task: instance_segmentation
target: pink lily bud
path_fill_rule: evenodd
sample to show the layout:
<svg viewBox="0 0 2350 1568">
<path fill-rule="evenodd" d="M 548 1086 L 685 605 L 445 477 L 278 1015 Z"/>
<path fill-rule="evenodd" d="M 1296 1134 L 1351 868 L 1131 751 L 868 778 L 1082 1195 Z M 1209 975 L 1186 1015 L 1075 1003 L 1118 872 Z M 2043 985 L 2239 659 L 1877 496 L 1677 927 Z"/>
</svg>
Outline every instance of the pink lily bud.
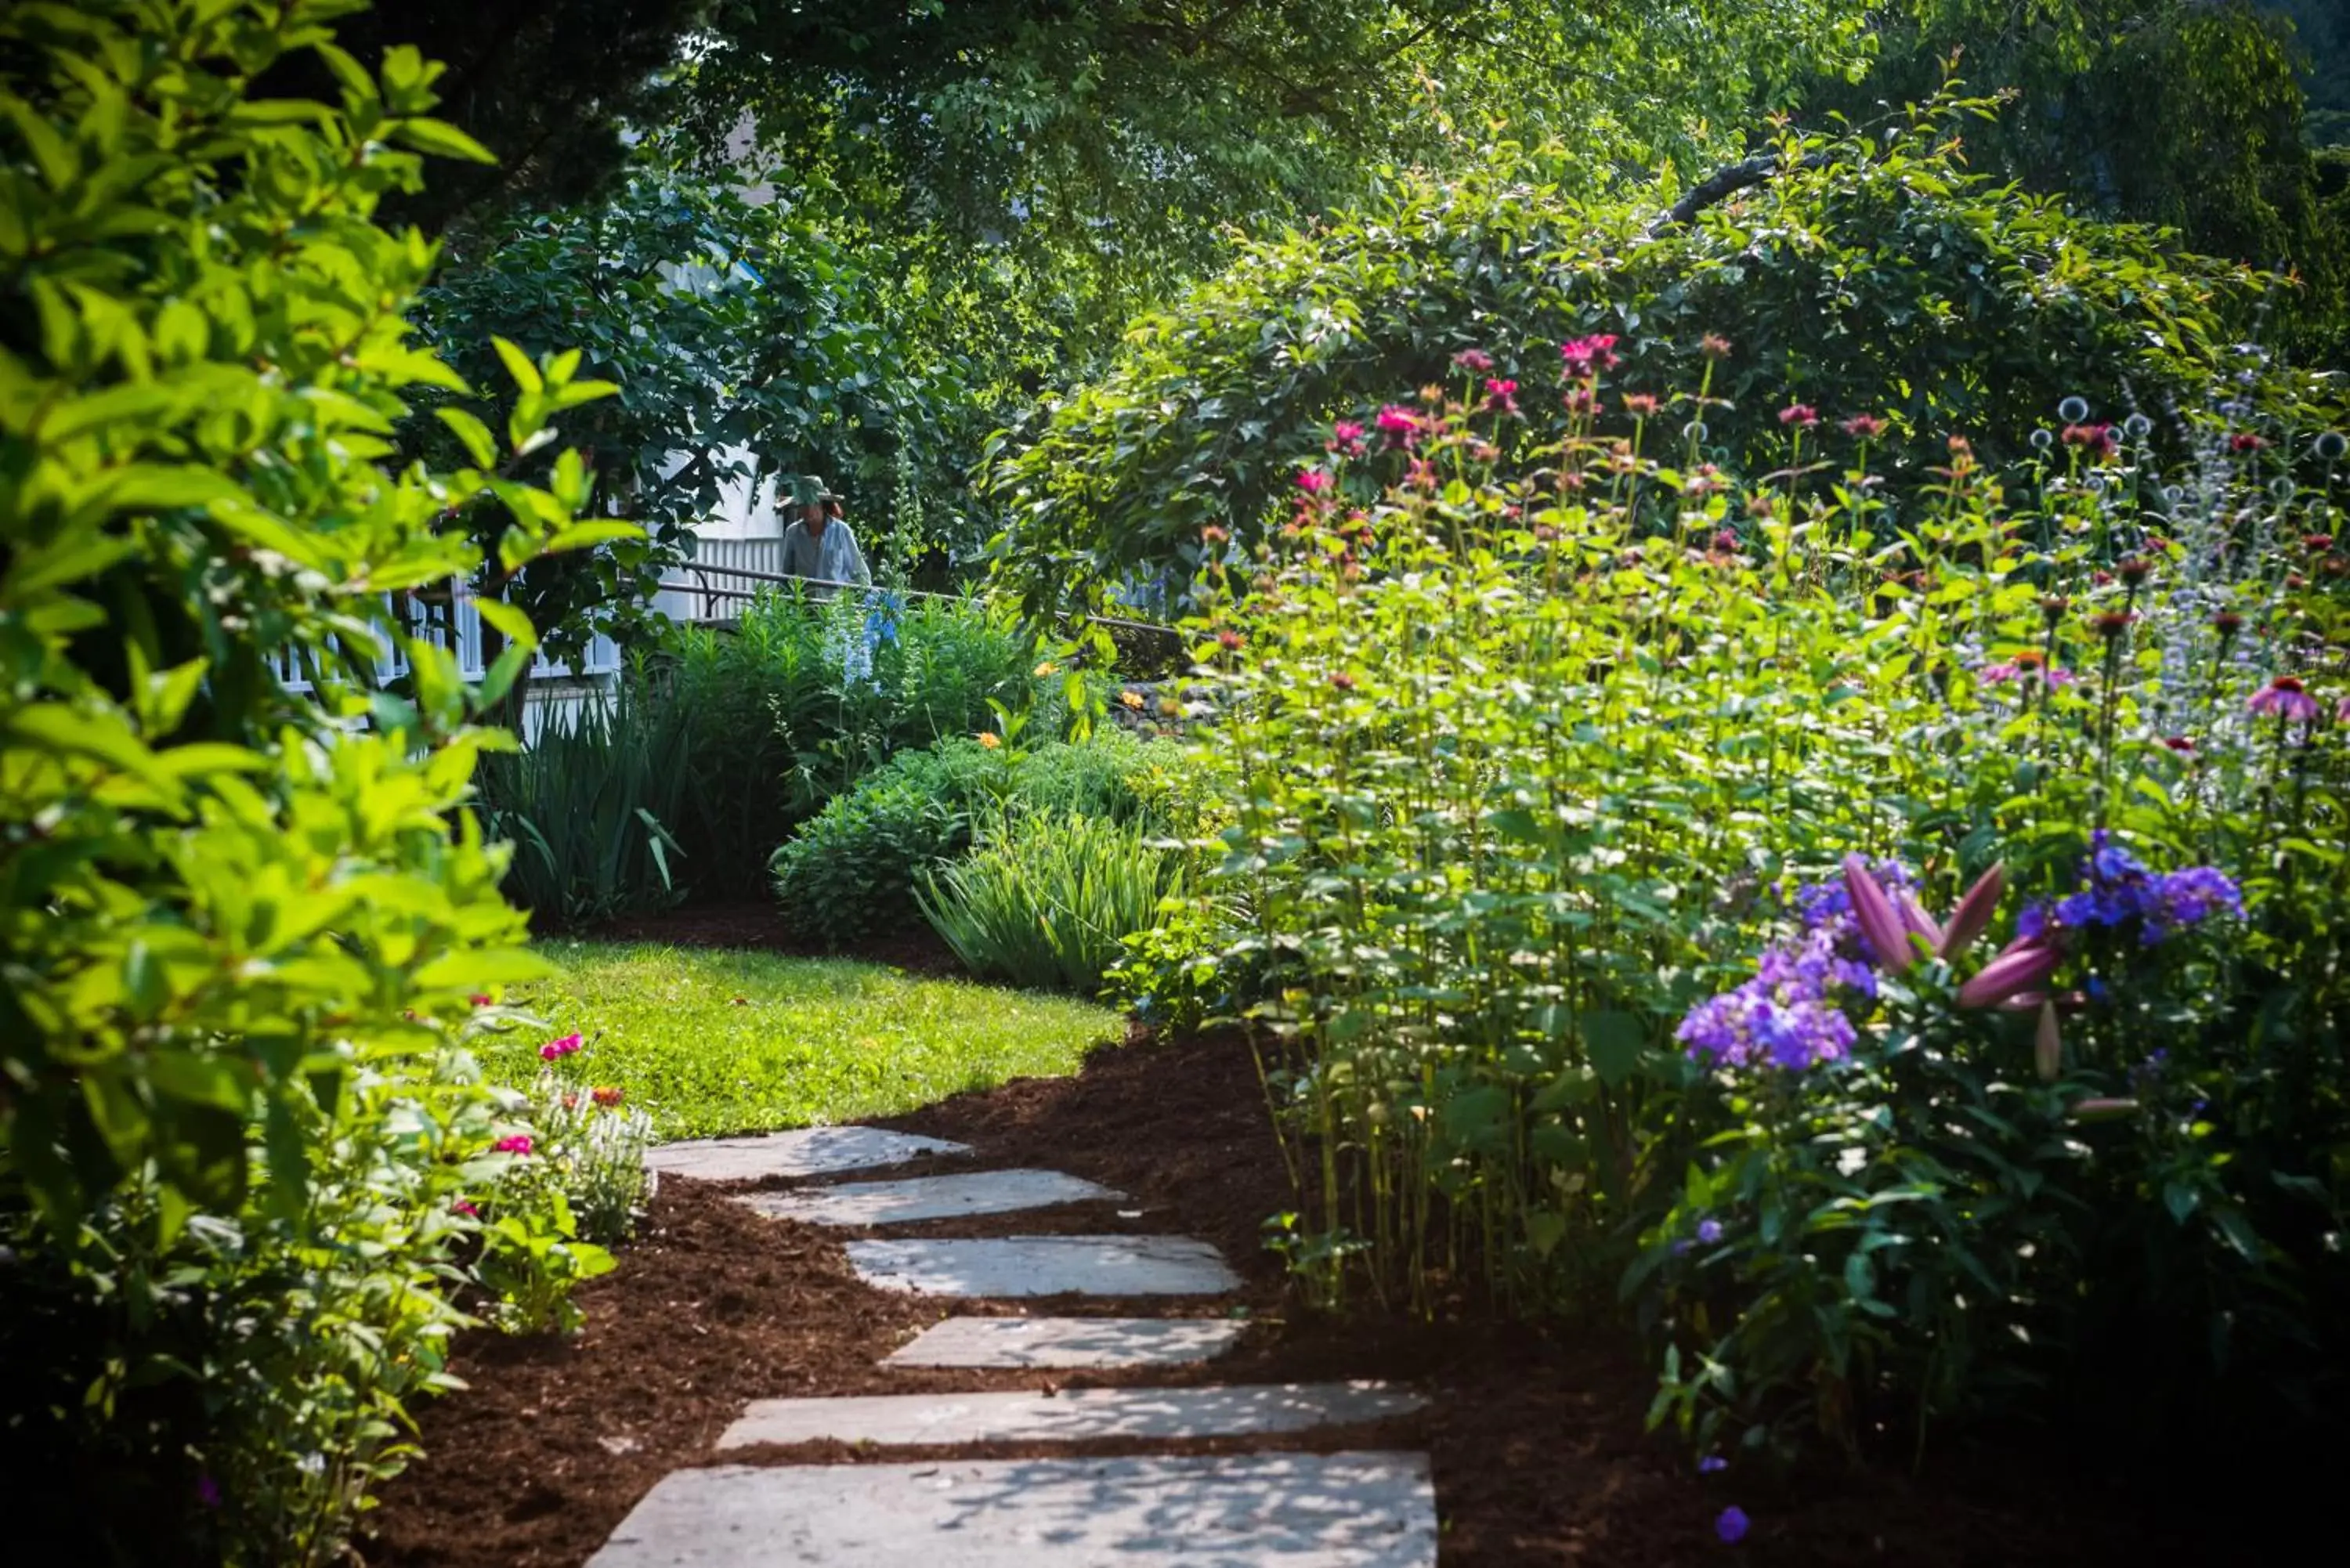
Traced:
<svg viewBox="0 0 2350 1568">
<path fill-rule="evenodd" d="M 1968 889 L 1952 913 L 1937 950 L 1937 956 L 1954 961 L 1980 937 L 1993 915 L 2003 890 L 2003 863 L 1993 865 Z"/>
<path fill-rule="evenodd" d="M 1960 987 L 1956 1000 L 1961 1008 L 1995 1007 L 2022 992 L 2039 989 L 2053 974 L 2064 957 L 2061 949 L 2036 939 L 2023 939 L 2012 943 Z"/>
<path fill-rule="evenodd" d="M 1912 895 L 1905 890 L 1888 895 L 1907 929 L 1924 940 L 1929 950 L 1938 949 L 1942 940 L 1942 930 L 1930 918 Z"/>
<path fill-rule="evenodd" d="M 1845 879 L 1857 924 L 1879 967 L 1893 975 L 1907 970 L 1915 956 L 1909 939 L 1909 929 L 1860 857 L 1847 856 L 1844 863 Z"/>
<path fill-rule="evenodd" d="M 2041 1005 L 2039 1021 L 2035 1034 L 2035 1066 L 2043 1082 L 2054 1082 L 2061 1074 L 2062 1041 L 2057 1013 L 2053 1001 L 2043 1001 Z"/>
<path fill-rule="evenodd" d="M 1996 1009 L 2002 1012 L 2037 1012 L 2042 1006 L 2058 1001 L 2051 992 L 2043 989 L 2036 989 L 2018 992 L 1995 1004 Z"/>
</svg>

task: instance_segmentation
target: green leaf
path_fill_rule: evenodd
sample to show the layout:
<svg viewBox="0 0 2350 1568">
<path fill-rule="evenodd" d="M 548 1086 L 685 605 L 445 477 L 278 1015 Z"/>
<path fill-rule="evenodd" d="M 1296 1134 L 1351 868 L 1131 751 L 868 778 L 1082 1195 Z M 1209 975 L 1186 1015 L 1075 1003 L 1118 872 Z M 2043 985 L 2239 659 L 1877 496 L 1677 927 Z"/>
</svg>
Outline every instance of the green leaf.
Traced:
<svg viewBox="0 0 2350 1568">
<path fill-rule="evenodd" d="M 494 350 L 513 380 L 526 394 L 536 394 L 544 391 L 544 382 L 538 369 L 518 347 L 503 337 L 493 337 L 492 341 Z"/>
<path fill-rule="evenodd" d="M 445 406 L 434 410 L 435 416 L 456 435 L 476 466 L 486 470 L 495 466 L 497 452 L 494 439 L 487 425 L 476 416 L 462 409 Z"/>
<path fill-rule="evenodd" d="M 412 118 L 397 121 L 391 129 L 393 137 L 417 151 L 430 155 L 494 165 L 498 158 L 479 141 L 452 124 L 432 118 Z"/>
<path fill-rule="evenodd" d="M 1628 1079 L 1637 1068 L 1646 1040 L 1646 1032 L 1637 1015 L 1617 1011 L 1600 1011 L 1585 1013 L 1581 1021 L 1582 1037 L 1592 1065 L 1606 1085 L 1614 1088 Z"/>
</svg>

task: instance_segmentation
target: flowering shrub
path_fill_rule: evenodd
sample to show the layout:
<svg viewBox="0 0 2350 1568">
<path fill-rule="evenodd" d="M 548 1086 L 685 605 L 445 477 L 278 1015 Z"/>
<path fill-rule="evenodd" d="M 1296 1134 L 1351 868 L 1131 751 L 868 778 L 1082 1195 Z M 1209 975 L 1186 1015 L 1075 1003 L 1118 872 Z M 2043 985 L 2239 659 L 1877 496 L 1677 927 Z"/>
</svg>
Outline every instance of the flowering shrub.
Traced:
<svg viewBox="0 0 2350 1568">
<path fill-rule="evenodd" d="M 1252 558 L 1211 552 L 1194 638 L 1200 679 L 1215 688 L 1193 773 L 1228 783 L 1233 809 L 1186 928 L 1219 927 L 1218 973 L 1239 982 L 1305 1188 L 1289 1247 L 1325 1295 L 1359 1289 L 1421 1308 L 1466 1282 L 1522 1310 L 1562 1310 L 1621 1282 L 1677 1353 L 1662 1410 L 1709 1438 L 1824 1429 L 1852 1443 L 1884 1419 L 1986 1408 L 2037 1377 L 2126 1435 L 2150 1405 L 2255 1422 L 2333 1387 L 2350 1356 L 2324 1325 L 2346 1286 L 2329 1237 L 2350 1209 L 2350 1113 L 2343 1096 L 2341 933 L 2350 928 L 2343 555 L 2334 548 L 2344 443 L 2306 434 L 2225 386 L 2207 403 L 2101 421 L 2069 399 L 2012 485 L 1953 435 L 1922 493 L 1897 516 L 1869 467 L 1880 417 L 1782 400 L 1777 467 L 1743 481 L 1706 438 L 1730 342 L 1702 341 L 1692 389 L 1619 388 L 1632 345 L 1588 333 L 1562 346 L 1556 391 L 1492 390 L 1479 369 L 1341 422 Z M 1207 993 L 1197 950 L 1160 952 L 1160 979 Z M 2168 1376 L 2121 1376 L 2119 1345 Z M 1841 881 L 1817 876 L 1858 849 L 1866 864 Z"/>
<path fill-rule="evenodd" d="M 585 1047 L 575 1033 L 542 1045 L 539 1054 L 550 1064 L 542 1071 L 530 1095 L 530 1116 L 540 1142 L 526 1152 L 536 1156 L 533 1172 L 559 1190 L 581 1239 L 608 1247 L 629 1240 L 652 1193 L 656 1177 L 644 1159 L 654 1132 L 650 1116 L 626 1103 L 625 1093 L 616 1086 L 582 1086 L 572 1064 Z"/>
</svg>

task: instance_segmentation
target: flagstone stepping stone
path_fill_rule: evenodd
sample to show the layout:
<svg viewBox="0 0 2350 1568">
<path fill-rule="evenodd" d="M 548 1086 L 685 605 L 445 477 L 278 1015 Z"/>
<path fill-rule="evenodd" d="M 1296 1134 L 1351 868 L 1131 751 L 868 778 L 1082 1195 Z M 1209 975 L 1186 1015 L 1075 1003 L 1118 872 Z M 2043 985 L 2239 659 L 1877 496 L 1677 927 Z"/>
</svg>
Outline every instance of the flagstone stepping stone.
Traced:
<svg viewBox="0 0 2350 1568">
<path fill-rule="evenodd" d="M 868 1284 L 891 1291 L 975 1298 L 1009 1298 L 1075 1293 L 1112 1296 L 1219 1294 L 1237 1289 L 1242 1282 L 1211 1244 L 1191 1239 L 1164 1236 L 1031 1236 L 981 1240 L 946 1239 L 851 1241 L 844 1249 L 859 1277 Z"/>
<path fill-rule="evenodd" d="M 951 1317 L 940 1322 L 885 1359 L 884 1366 L 909 1367 L 974 1367 L 1095 1368 L 1184 1365 L 1210 1360 L 1230 1349 L 1246 1330 L 1243 1321 L 1211 1319 Z"/>
<path fill-rule="evenodd" d="M 809 1128 L 764 1135 L 682 1141 L 655 1146 L 647 1154 L 647 1164 L 659 1172 L 691 1179 L 715 1180 L 818 1177 L 900 1163 L 920 1156 L 969 1154 L 968 1145 L 872 1127 L 846 1126 Z"/>
<path fill-rule="evenodd" d="M 1423 1397 L 1374 1381 L 1323 1384 L 1069 1390 L 1054 1393 L 1017 1391 L 754 1400 L 718 1440 L 719 1449 L 829 1440 L 884 1447 L 930 1446 L 994 1441 L 1070 1441 L 1110 1438 L 1183 1438 L 1275 1434 L 1400 1417 L 1425 1407 Z"/>
<path fill-rule="evenodd" d="M 1438 1526 L 1425 1456 L 1355 1452 L 764 1468 L 724 1466 L 675 1471 L 656 1484 L 589 1563 L 588 1568 L 762 1568 L 790 1563 L 866 1568 L 1434 1568 Z"/>
<path fill-rule="evenodd" d="M 829 1226 L 859 1227 L 1004 1212 L 1083 1201 L 1120 1199 L 1123 1194 L 1069 1175 L 1043 1169 L 1005 1169 L 879 1181 L 858 1182 L 788 1192 L 746 1194 L 739 1200 L 770 1217 Z"/>
</svg>

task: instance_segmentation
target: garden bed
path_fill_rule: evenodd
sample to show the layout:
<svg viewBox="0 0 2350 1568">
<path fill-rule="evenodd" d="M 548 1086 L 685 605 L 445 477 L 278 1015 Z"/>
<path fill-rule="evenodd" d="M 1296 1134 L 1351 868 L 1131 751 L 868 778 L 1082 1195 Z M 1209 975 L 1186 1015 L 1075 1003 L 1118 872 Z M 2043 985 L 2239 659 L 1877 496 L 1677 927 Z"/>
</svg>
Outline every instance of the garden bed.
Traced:
<svg viewBox="0 0 2350 1568">
<path fill-rule="evenodd" d="M 1259 1248 L 1263 1219 L 1291 1202 L 1249 1052 L 1230 1037 L 1157 1043 L 1141 1036 L 1095 1054 L 1082 1074 L 961 1096 L 885 1124 L 972 1143 L 983 1163 L 1050 1165 L 1131 1192 L 1144 1217 L 1128 1228 L 1181 1231 L 1216 1242 L 1246 1277 L 1241 1301 L 1256 1325 L 1236 1352 L 1211 1367 L 1175 1373 L 1055 1375 L 1062 1386 L 1373 1376 L 1419 1381 L 1436 1396 L 1430 1412 L 1379 1428 L 1326 1431 L 1288 1440 L 1289 1447 L 1407 1442 L 1433 1453 L 1447 1568 L 1544 1563 L 1653 1565 L 1727 1561 L 1711 1521 L 1731 1501 L 1756 1520 L 1741 1555 L 1752 1562 L 1915 1564 L 2218 1561 L 2246 1550 L 2242 1533 L 2217 1551 L 2177 1511 L 2151 1516 L 2045 1455 L 2008 1447 L 1940 1453 L 1921 1480 L 1883 1471 L 1808 1479 L 1782 1491 L 1731 1476 L 1696 1477 L 1686 1457 L 1641 1430 L 1654 1375 L 1634 1348 L 1608 1337 L 1498 1329 L 1464 1315 L 1433 1324 L 1315 1320 L 1284 1311 L 1278 1262 Z M 581 1291 L 588 1327 L 570 1343 L 473 1336 L 459 1346 L 455 1368 L 473 1386 L 426 1411 L 421 1439 L 430 1456 L 389 1490 L 364 1560 L 405 1568 L 482 1568 L 583 1563 L 659 1477 L 708 1459 L 720 1430 L 754 1397 L 1036 1386 L 1036 1372 L 881 1371 L 877 1362 L 943 1306 L 864 1287 L 846 1266 L 837 1235 L 754 1217 L 707 1184 L 671 1181 L 614 1274 Z M 962 1234 L 1055 1229 L 1033 1215 L 955 1225 Z M 757 1456 L 856 1462 L 865 1455 L 821 1446 Z M 964 1457 L 1017 1457 L 1042 1449 L 993 1443 L 951 1450 Z M 1037 1302 L 1032 1313 L 1108 1313 L 1101 1303 Z"/>
</svg>

